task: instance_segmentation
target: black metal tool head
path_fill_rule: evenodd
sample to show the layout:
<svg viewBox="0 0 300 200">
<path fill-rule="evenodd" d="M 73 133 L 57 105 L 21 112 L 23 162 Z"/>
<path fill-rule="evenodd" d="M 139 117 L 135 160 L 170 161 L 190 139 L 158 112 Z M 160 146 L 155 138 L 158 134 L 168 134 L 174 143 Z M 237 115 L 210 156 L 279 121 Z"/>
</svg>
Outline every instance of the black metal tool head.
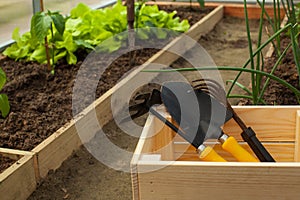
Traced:
<svg viewBox="0 0 300 200">
<path fill-rule="evenodd" d="M 135 104 L 129 107 L 129 111 L 131 114 L 130 116 L 122 120 L 121 123 L 124 122 L 137 118 L 149 112 L 149 110 L 153 105 L 162 104 L 162 102 L 160 94 L 161 94 L 159 90 L 155 89 L 150 93 L 142 94 L 136 96 L 134 100 Z"/>
<path fill-rule="evenodd" d="M 227 110 L 221 103 L 206 93 L 200 90 L 194 90 L 190 84 L 183 82 L 167 82 L 163 84 L 161 91 L 161 98 L 167 110 L 186 135 L 188 138 L 188 142 L 190 142 L 193 146 L 197 147 L 201 145 L 206 139 L 215 139 L 219 138 L 222 133 L 221 126 L 232 117 L 232 113 Z"/>
</svg>

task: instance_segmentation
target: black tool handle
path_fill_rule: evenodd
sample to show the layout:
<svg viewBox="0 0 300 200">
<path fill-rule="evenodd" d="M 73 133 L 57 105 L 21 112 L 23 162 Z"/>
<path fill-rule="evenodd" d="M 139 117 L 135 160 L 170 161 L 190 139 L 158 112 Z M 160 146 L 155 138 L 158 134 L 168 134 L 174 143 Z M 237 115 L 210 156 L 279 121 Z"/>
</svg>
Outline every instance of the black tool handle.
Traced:
<svg viewBox="0 0 300 200">
<path fill-rule="evenodd" d="M 246 128 L 248 129 L 244 129 L 244 130 L 241 134 L 242 137 L 248 144 L 253 151 L 261 162 L 275 162 L 275 160 L 273 158 L 269 153 L 258 139 L 255 133 L 251 127 Z"/>
</svg>

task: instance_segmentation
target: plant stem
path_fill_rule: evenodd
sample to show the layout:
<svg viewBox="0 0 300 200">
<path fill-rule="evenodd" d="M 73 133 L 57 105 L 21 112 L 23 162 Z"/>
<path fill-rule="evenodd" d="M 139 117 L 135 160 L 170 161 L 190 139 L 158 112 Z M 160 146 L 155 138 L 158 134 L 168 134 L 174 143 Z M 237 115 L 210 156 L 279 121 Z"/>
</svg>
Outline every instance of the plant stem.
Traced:
<svg viewBox="0 0 300 200">
<path fill-rule="evenodd" d="M 254 52 L 253 56 L 254 56 L 261 52 L 262 49 L 266 47 L 269 43 L 280 34 L 286 30 L 287 29 L 292 27 L 292 24 L 290 23 L 286 25 L 274 34 L 265 42 L 259 47 Z M 229 96 L 235 84 L 239 78 L 242 73 L 242 71 L 240 71 L 237 75 L 233 82 L 228 91 L 227 96 Z M 250 58 L 249 58 L 242 67 L 242 68 L 246 68 L 250 62 Z"/>
<path fill-rule="evenodd" d="M 47 67 L 48 71 L 51 71 L 51 65 L 50 58 L 49 47 L 47 35 L 44 40 L 45 42 L 46 60 L 47 58 Z M 43 12 L 44 10 L 44 5 L 43 0 L 40 0 L 40 11 Z"/>
<path fill-rule="evenodd" d="M 46 52 L 47 66 L 48 71 L 51 71 L 51 67 L 50 56 L 48 43 L 48 39 L 46 35 L 45 40 L 45 48 Z"/>
<path fill-rule="evenodd" d="M 251 69 L 255 69 L 254 64 L 252 42 L 250 30 L 248 14 L 247 6 L 247 2 L 248 1 L 244 0 L 244 10 L 245 18 L 246 28 L 248 43 L 250 59 L 250 63 Z M 255 81 L 256 77 L 256 74 L 252 73 L 251 73 L 252 91 L 253 98 L 254 104 L 256 104 L 256 100 L 257 94 L 258 89 Z"/>
</svg>

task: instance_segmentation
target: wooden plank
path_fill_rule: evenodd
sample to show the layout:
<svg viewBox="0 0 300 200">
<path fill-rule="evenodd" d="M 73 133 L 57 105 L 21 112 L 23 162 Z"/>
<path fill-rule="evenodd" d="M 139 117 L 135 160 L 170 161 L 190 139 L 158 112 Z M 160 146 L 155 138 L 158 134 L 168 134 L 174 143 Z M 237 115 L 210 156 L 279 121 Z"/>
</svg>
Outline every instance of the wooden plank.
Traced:
<svg viewBox="0 0 300 200">
<path fill-rule="evenodd" d="M 43 178 L 47 176 L 49 170 L 54 170 L 60 167 L 63 161 L 67 159 L 74 151 L 80 147 L 81 141 L 77 133 L 74 121 L 72 121 L 60 129 L 53 134 L 32 150 L 36 154 L 39 173 L 39 178 Z"/>
<path fill-rule="evenodd" d="M 205 7 L 216 7 L 220 5 L 224 5 L 224 16 L 231 16 L 241 18 L 245 18 L 244 12 L 244 8 L 243 4 L 238 4 L 222 2 L 222 3 L 205 2 Z M 261 12 L 261 8 L 257 5 L 252 4 L 248 4 L 247 6 L 248 14 L 248 18 L 251 19 L 259 19 L 260 17 Z M 188 2 L 172 2 L 172 5 L 177 6 L 186 6 L 199 7 L 199 3 L 195 2 L 190 3 Z M 273 6 L 269 5 L 265 5 L 265 10 L 272 19 L 274 17 Z M 147 4 L 152 5 L 156 4 L 157 5 L 170 5 L 170 3 L 168 2 L 147 2 Z M 283 18 L 284 16 L 284 11 L 285 10 L 281 9 L 282 16 L 280 17 Z"/>
<path fill-rule="evenodd" d="M 244 12 L 244 8 L 243 4 L 228 4 L 224 5 L 224 15 L 227 16 L 231 16 L 241 18 L 245 18 Z M 248 3 L 247 7 L 248 13 L 248 19 L 259 19 L 262 11 L 260 7 L 257 5 L 249 5 Z M 274 16 L 273 6 L 266 5 L 265 8 L 265 10 L 272 19 Z M 282 12 L 281 20 L 284 16 L 284 11 L 285 10 L 281 9 L 281 14 Z"/>
<path fill-rule="evenodd" d="M 157 154 L 161 154 L 161 159 L 164 160 L 174 160 L 173 144 L 172 140 L 174 136 L 173 131 L 166 125 L 162 126 L 164 127 L 154 136 L 155 143 L 154 141 L 154 153 Z M 170 120 L 169 118 L 168 120 Z"/>
<path fill-rule="evenodd" d="M 200 195 L 202 199 L 299 199 L 300 195 L 299 191 L 300 187 L 300 164 L 294 165 L 287 163 L 257 163 L 251 164 L 237 163 L 226 163 L 196 162 L 175 162 L 171 165 L 167 162 L 161 162 L 164 167 L 156 171 L 152 171 L 151 163 L 141 162 L 138 167 L 140 171 L 151 171 L 148 173 L 143 173 L 139 174 L 140 192 L 140 199 L 146 200 L 159 199 L 169 199 L 176 200 L 187 199 L 192 199 Z"/>
<path fill-rule="evenodd" d="M 3 172 L 0 175 L 0 188 L 1 200 L 12 200 L 10 199 L 26 200 L 35 189 L 37 185 L 35 174 L 34 166 L 34 162 L 33 155 L 25 155 L 21 158 L 15 163 Z"/>
<path fill-rule="evenodd" d="M 295 162 L 300 162 L 300 110 L 297 111 L 296 119 L 296 123 L 295 138 L 295 144 L 294 159 Z"/>
<path fill-rule="evenodd" d="M 300 106 L 264 106 L 263 109 L 259 106 L 235 106 L 234 108 L 239 116 L 244 121 L 246 125 L 253 128 L 256 133 L 258 138 L 262 141 L 267 142 L 277 141 L 288 142 L 295 142 L 296 117 L 296 113 L 300 108 Z M 241 141 L 242 141 L 240 134 L 242 131 L 238 125 L 236 124 L 234 120 L 230 120 L 225 124 L 224 128 L 224 132 L 232 136 Z"/>
<path fill-rule="evenodd" d="M 266 149 L 267 149 L 277 162 L 293 162 L 294 160 L 295 143 L 268 143 L 264 144 L 264 145 Z M 188 144 L 178 144 L 174 145 L 174 157 L 179 161 L 189 161 L 187 160 L 194 161 L 200 161 L 197 153 L 195 149 L 195 148 Z M 228 153 L 223 150 L 222 149 L 220 144 L 210 145 L 212 144 L 206 146 L 212 146 L 222 157 L 228 161 L 236 161 L 231 154 Z M 256 156 L 255 155 L 247 144 L 243 143 L 240 145 L 244 148 L 254 156 Z"/>
<path fill-rule="evenodd" d="M 18 160 L 19 159 L 25 155 L 33 155 L 33 153 L 32 152 L 19 150 L 13 149 L 4 148 L 0 148 L 0 154 L 4 156 L 14 160 Z"/>
</svg>

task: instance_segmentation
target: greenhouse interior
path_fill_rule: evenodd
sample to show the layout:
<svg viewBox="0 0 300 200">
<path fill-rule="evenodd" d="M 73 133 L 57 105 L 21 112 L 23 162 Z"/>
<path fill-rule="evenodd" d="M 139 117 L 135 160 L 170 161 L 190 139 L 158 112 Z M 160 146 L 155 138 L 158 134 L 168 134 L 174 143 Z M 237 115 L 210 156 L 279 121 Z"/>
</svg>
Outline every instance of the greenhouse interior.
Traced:
<svg viewBox="0 0 300 200">
<path fill-rule="evenodd" d="M 175 200 L 204 199 L 300 199 L 300 0 L 153 0 L 0 0 L 0 200 L 46 200 L 59 199 L 82 200 L 90 199 L 109 200 L 143 200 L 170 199 Z"/>
</svg>

